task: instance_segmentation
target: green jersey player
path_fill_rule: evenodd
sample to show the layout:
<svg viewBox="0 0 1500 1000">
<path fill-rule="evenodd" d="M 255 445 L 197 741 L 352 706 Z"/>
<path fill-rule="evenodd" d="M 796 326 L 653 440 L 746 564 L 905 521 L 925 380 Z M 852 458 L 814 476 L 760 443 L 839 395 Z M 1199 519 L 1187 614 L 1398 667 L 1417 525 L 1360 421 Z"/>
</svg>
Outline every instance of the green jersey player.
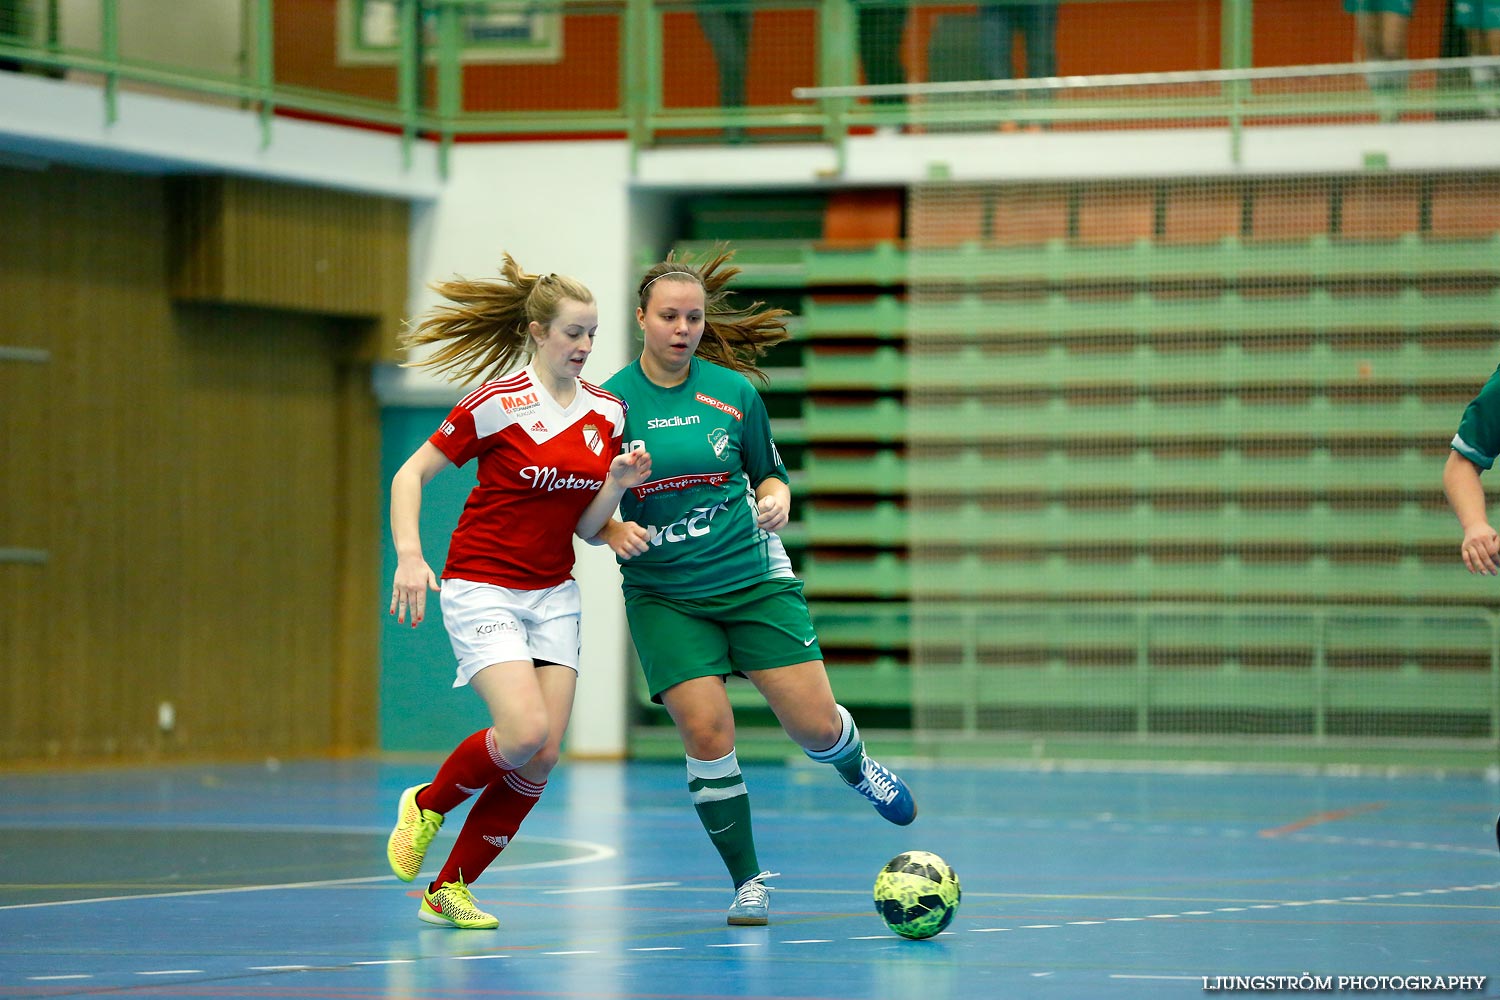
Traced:
<svg viewBox="0 0 1500 1000">
<path fill-rule="evenodd" d="M 754 363 L 767 346 L 787 337 L 782 309 L 729 309 L 725 287 L 739 269 L 727 266 L 732 253 L 721 249 L 702 265 L 671 258 L 647 271 L 638 288 L 637 319 L 645 337 L 641 358 L 605 382 L 604 389 L 626 401 L 625 449 L 645 449 L 651 456 L 652 477 L 624 494 L 624 522 L 609 520 L 598 534 L 618 552 L 645 550 L 622 564 L 627 616 L 651 696 L 667 708 L 685 748 L 691 799 L 737 890 L 727 923 L 758 926 L 768 922 L 768 888 L 756 854 L 747 790 L 735 757 L 733 714 L 723 681 L 731 672 L 745 675 L 762 694 L 785 730 L 811 759 L 830 764 L 890 822 L 905 826 L 917 815 L 914 799 L 901 779 L 866 754 L 854 721 L 832 693 L 805 599 L 776 531 L 788 522 L 790 499 L 787 475 L 772 441 L 767 412 L 747 375 L 764 379 Z M 577 528 L 586 537 L 594 525 L 586 518 Z"/>
<path fill-rule="evenodd" d="M 1457 431 L 1452 439 L 1442 479 L 1445 494 L 1462 528 L 1461 557 L 1469 572 L 1495 576 L 1500 568 L 1500 538 L 1489 522 L 1483 485 L 1480 480 L 1482 472 L 1491 468 L 1500 454 L 1500 369 L 1496 370 L 1465 408 Z M 1496 819 L 1496 845 L 1500 847 L 1500 819 Z"/>
</svg>

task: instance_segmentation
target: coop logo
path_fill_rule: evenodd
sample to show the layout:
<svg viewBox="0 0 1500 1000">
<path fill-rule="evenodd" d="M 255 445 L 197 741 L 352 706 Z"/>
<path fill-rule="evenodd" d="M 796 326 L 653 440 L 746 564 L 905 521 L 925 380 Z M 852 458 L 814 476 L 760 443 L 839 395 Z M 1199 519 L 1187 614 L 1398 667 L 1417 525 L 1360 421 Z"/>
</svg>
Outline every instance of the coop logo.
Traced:
<svg viewBox="0 0 1500 1000">
<path fill-rule="evenodd" d="M 506 413 L 521 409 L 539 405 L 539 399 L 537 394 L 533 392 L 522 395 L 510 396 L 501 396 L 500 403 Z"/>
<path fill-rule="evenodd" d="M 687 426 L 699 424 L 702 420 L 698 414 L 685 417 L 681 416 L 674 416 L 666 418 L 655 418 L 648 421 L 647 429 L 656 429 Z"/>
<path fill-rule="evenodd" d="M 571 474 L 564 476 L 554 467 L 527 466 L 520 470 L 519 475 L 522 480 L 531 483 L 532 488 L 550 492 L 563 489 L 587 490 L 596 493 L 603 485 L 602 480 L 582 478 Z"/>
<path fill-rule="evenodd" d="M 514 620 L 508 619 L 496 622 L 487 622 L 477 625 L 475 629 L 476 634 L 482 636 L 490 636 L 499 633 L 519 631 L 519 624 Z"/>
<path fill-rule="evenodd" d="M 730 405 L 713 398 L 702 393 L 696 393 L 694 398 L 698 401 L 727 413 L 737 421 L 743 420 L 741 411 Z"/>
<path fill-rule="evenodd" d="M 709 534 L 711 527 L 711 522 L 717 513 L 728 509 L 727 501 L 711 506 L 697 507 L 687 516 L 665 527 L 646 526 L 650 543 L 653 547 L 668 543 L 680 542 L 695 537 L 699 537 Z"/>
</svg>

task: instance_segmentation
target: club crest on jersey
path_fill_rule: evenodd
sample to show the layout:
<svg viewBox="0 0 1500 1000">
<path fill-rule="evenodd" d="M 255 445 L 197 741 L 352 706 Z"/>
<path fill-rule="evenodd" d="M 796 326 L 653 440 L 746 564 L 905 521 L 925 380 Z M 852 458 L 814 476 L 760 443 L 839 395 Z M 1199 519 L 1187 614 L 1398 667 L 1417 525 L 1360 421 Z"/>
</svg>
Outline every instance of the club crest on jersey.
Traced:
<svg viewBox="0 0 1500 1000">
<path fill-rule="evenodd" d="M 724 428 L 714 428 L 707 436 L 716 456 L 723 461 L 729 444 L 729 434 Z"/>
<path fill-rule="evenodd" d="M 585 424 L 582 429 L 585 444 L 595 456 L 603 453 L 604 441 L 599 429 L 595 424 Z"/>
</svg>

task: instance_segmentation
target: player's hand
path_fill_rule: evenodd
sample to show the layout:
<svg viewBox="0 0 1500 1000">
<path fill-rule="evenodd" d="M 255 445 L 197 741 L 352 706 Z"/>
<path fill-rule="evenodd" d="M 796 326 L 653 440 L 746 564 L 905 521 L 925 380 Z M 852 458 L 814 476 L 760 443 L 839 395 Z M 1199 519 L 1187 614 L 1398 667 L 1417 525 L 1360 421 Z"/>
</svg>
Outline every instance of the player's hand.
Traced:
<svg viewBox="0 0 1500 1000">
<path fill-rule="evenodd" d="M 1466 530 L 1461 547 L 1461 555 L 1469 572 L 1484 575 L 1496 575 L 1500 568 L 1500 537 L 1488 523 L 1481 523 Z"/>
<path fill-rule="evenodd" d="M 789 503 L 785 497 L 775 493 L 771 493 L 760 498 L 756 505 L 757 512 L 756 521 L 758 527 L 767 531 L 775 531 L 786 525 L 789 520 Z"/>
<path fill-rule="evenodd" d="M 645 553 L 649 547 L 649 533 L 637 523 L 632 521 L 627 522 L 611 521 L 599 535 L 620 559 L 625 560 Z"/>
<path fill-rule="evenodd" d="M 411 627 L 415 628 L 425 617 L 427 591 L 439 591 L 440 587 L 434 573 L 424 559 L 419 557 L 400 561 L 396 570 L 390 614 L 396 616 L 398 623 L 404 624 L 409 618 Z"/>
<path fill-rule="evenodd" d="M 630 489 L 647 481 L 651 472 L 651 458 L 649 452 L 644 449 L 640 449 L 618 455 L 610 462 L 609 475 L 621 489 Z"/>
</svg>

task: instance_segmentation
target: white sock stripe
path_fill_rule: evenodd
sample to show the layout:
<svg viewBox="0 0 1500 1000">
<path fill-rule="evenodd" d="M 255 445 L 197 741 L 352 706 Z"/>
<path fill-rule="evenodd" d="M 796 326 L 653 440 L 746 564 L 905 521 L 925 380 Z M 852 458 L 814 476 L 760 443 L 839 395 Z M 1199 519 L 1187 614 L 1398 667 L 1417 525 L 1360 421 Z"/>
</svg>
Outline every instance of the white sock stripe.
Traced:
<svg viewBox="0 0 1500 1000">
<path fill-rule="evenodd" d="M 687 773 L 692 777 L 707 779 L 726 778 L 740 773 L 737 761 L 736 752 L 732 749 L 727 755 L 712 761 L 699 760 L 690 756 L 686 757 Z"/>
<path fill-rule="evenodd" d="M 820 751 L 804 750 L 808 757 L 819 762 L 829 762 L 844 756 L 853 747 L 859 744 L 859 735 L 857 727 L 851 715 L 844 706 L 836 704 L 836 710 L 841 722 L 840 736 L 832 746 Z"/>
<path fill-rule="evenodd" d="M 692 801 L 696 804 L 710 802 L 721 801 L 749 794 L 746 787 L 742 782 L 728 787 L 705 787 L 691 792 Z"/>
<path fill-rule="evenodd" d="M 507 786 L 521 795 L 529 797 L 540 797 L 543 792 L 546 782 L 538 783 L 531 782 L 512 771 L 506 774 L 502 780 Z"/>
<path fill-rule="evenodd" d="M 846 748 L 860 740 L 857 726 L 848 710 L 840 704 L 836 704 L 836 709 L 840 716 L 842 725 L 841 736 L 839 745 Z"/>
<path fill-rule="evenodd" d="M 512 771 L 513 767 L 500 752 L 497 745 L 497 736 L 493 727 L 487 731 L 486 746 L 492 761 L 498 769 Z"/>
</svg>

